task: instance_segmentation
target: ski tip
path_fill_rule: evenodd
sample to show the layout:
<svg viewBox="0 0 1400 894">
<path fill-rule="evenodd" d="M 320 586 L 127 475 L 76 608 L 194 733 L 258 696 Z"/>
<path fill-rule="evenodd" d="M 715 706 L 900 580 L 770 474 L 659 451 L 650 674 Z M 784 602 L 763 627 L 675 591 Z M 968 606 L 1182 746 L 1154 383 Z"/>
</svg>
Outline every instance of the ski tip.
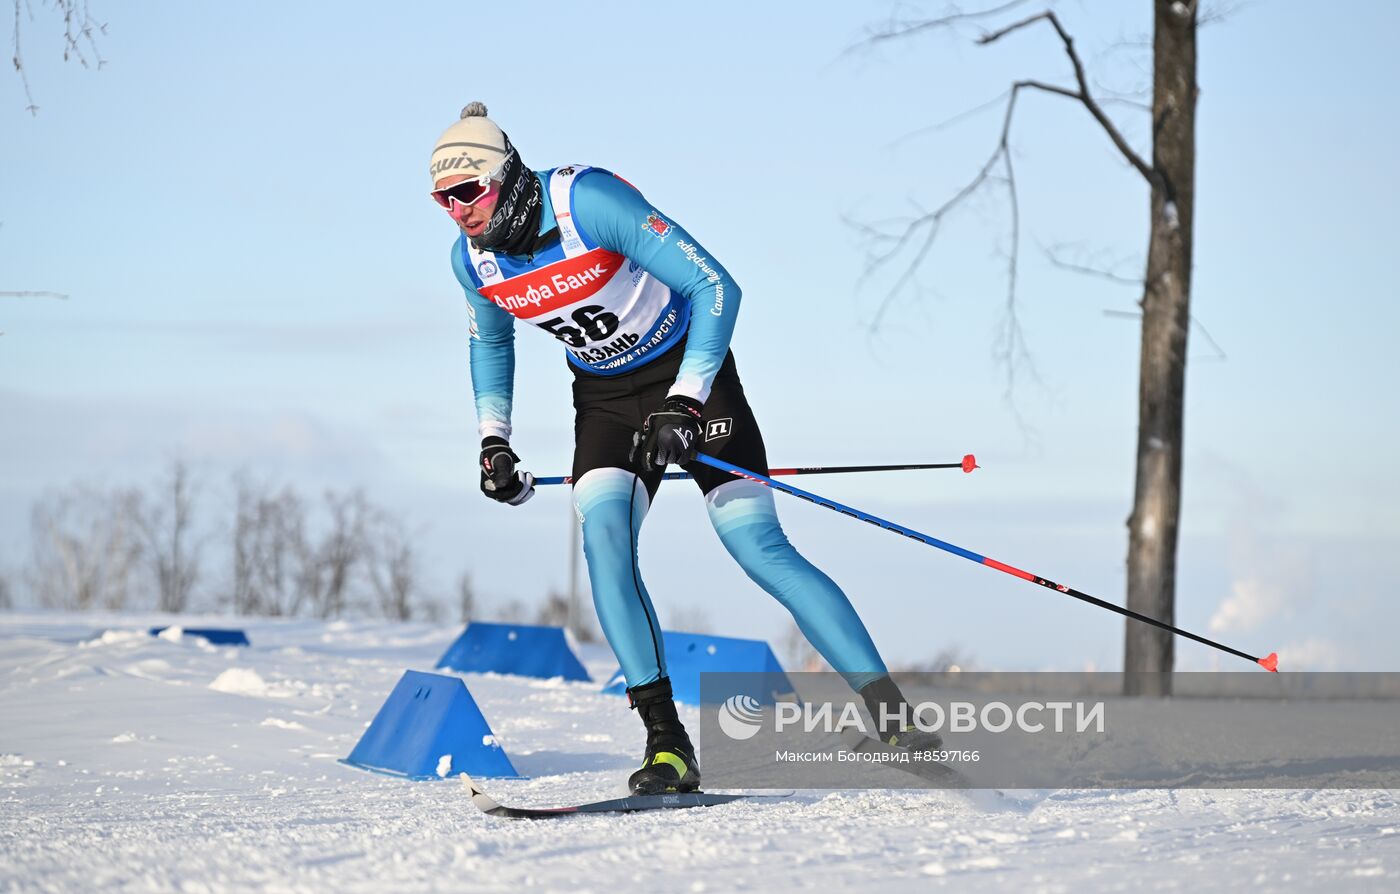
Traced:
<svg viewBox="0 0 1400 894">
<path fill-rule="evenodd" d="M 1276 652 L 1272 652 L 1267 656 L 1258 660 L 1257 663 L 1268 671 L 1278 673 L 1278 656 Z"/>
<path fill-rule="evenodd" d="M 973 454 L 968 454 L 963 457 L 961 465 L 962 469 L 965 473 L 970 473 L 979 467 Z"/>
<path fill-rule="evenodd" d="M 500 805 L 492 798 L 479 789 L 469 775 L 464 772 L 459 774 L 464 787 L 467 791 L 474 805 L 484 812 L 490 813 L 493 809 L 499 809 Z"/>
</svg>

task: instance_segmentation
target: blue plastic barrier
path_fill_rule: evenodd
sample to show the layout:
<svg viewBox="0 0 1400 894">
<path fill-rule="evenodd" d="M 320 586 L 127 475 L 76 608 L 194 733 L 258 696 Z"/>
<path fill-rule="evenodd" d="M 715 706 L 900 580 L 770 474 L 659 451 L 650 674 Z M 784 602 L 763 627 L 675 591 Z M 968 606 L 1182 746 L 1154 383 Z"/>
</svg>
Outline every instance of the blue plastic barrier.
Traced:
<svg viewBox="0 0 1400 894">
<path fill-rule="evenodd" d="M 688 704 L 701 704 L 700 673 L 706 672 L 753 673 L 753 691 L 742 693 L 751 696 L 761 704 L 773 704 L 794 689 L 769 645 L 764 641 L 668 631 L 662 633 L 668 674 L 676 701 Z M 612 676 L 602 691 L 606 693 L 625 694 L 626 683 L 620 668 Z"/>
<path fill-rule="evenodd" d="M 438 778 L 443 755 L 451 756 L 446 776 L 462 772 L 485 778 L 520 778 L 461 679 L 456 677 L 407 670 L 344 763 L 364 769 L 417 780 Z"/>
<path fill-rule="evenodd" d="M 198 628 L 181 627 L 182 635 L 200 637 L 215 645 L 249 646 L 250 642 L 244 631 L 240 629 Z M 157 636 L 169 628 L 168 626 L 150 627 L 150 635 Z"/>
<path fill-rule="evenodd" d="M 592 680 L 569 646 L 562 628 L 531 625 L 472 622 L 439 659 L 436 668 L 467 672 L 490 672 L 540 678 L 561 677 L 566 680 Z"/>
</svg>

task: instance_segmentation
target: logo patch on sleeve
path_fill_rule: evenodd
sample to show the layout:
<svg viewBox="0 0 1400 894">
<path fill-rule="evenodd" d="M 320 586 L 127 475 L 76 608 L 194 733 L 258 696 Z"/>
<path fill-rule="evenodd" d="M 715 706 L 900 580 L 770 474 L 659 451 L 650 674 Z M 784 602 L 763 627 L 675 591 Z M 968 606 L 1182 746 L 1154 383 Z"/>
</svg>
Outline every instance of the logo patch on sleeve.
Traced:
<svg viewBox="0 0 1400 894">
<path fill-rule="evenodd" d="M 662 218 L 658 212 L 653 211 L 648 214 L 642 228 L 663 241 L 672 230 L 672 226 L 669 222 Z"/>
</svg>

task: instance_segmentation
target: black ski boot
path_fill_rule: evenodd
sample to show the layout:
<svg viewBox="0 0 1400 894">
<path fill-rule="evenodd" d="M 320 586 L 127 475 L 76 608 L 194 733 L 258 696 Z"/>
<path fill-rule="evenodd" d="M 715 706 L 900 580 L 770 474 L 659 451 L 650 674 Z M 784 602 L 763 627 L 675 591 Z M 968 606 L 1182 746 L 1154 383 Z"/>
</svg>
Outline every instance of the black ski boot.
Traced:
<svg viewBox="0 0 1400 894">
<path fill-rule="evenodd" d="M 917 752 L 939 750 L 943 743 L 937 732 L 921 730 L 915 726 L 912 709 L 897 686 L 889 676 L 884 676 L 866 685 L 860 693 L 872 718 L 875 722 L 877 732 L 871 736 L 883 744 Z"/>
<path fill-rule="evenodd" d="M 700 784 L 700 776 L 693 746 L 677 714 L 669 678 L 663 677 L 653 683 L 628 690 L 629 700 L 647 726 L 647 742 L 643 766 L 629 777 L 629 788 L 632 794 L 641 795 L 696 791 Z"/>
</svg>

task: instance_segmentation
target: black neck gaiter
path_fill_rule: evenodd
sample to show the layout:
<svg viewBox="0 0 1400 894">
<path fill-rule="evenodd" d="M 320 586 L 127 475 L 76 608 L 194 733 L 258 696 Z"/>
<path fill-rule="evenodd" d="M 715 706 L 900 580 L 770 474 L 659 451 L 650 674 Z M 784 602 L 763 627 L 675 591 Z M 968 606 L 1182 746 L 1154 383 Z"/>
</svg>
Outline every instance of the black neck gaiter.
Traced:
<svg viewBox="0 0 1400 894">
<path fill-rule="evenodd" d="M 476 249 L 512 255 L 532 255 L 557 237 L 558 229 L 554 228 L 544 234 L 538 234 L 543 208 L 543 189 L 539 178 L 521 162 L 520 158 L 507 136 L 506 141 L 507 156 L 501 170 L 500 198 L 489 222 L 481 234 L 471 240 Z"/>
</svg>

